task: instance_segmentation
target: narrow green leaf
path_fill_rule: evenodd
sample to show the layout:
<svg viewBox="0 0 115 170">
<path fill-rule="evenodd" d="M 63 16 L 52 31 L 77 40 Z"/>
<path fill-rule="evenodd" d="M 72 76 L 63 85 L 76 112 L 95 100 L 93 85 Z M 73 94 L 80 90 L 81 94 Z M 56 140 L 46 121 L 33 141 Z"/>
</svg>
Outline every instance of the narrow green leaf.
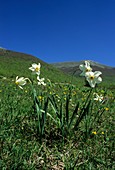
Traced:
<svg viewBox="0 0 115 170">
<path fill-rule="evenodd" d="M 47 100 L 44 105 L 44 112 L 42 112 L 42 116 L 41 125 L 41 133 L 43 136 L 44 130 L 46 119 L 47 112 L 48 104 L 48 97 Z"/>
<path fill-rule="evenodd" d="M 82 110 L 84 111 L 81 111 L 79 118 L 78 118 L 74 127 L 74 130 L 77 130 L 77 128 L 82 120 L 83 120 L 84 116 L 88 114 L 90 107 L 91 100 L 90 100 L 86 107 L 86 109 L 84 106 Z"/>
<path fill-rule="evenodd" d="M 58 108 L 54 98 L 53 96 L 53 100 L 50 98 L 49 97 L 50 104 L 53 110 L 58 117 L 59 119 L 60 117 L 60 116 L 58 112 Z"/>
<path fill-rule="evenodd" d="M 78 102 L 73 113 L 71 118 L 70 121 L 68 128 L 71 128 L 71 126 L 76 115 L 78 111 L 79 106 L 79 102 Z"/>
<path fill-rule="evenodd" d="M 63 105 L 61 101 L 60 108 L 60 114 L 59 118 L 61 126 L 62 127 L 64 123 L 64 119 L 63 110 Z"/>
<path fill-rule="evenodd" d="M 66 123 L 68 126 L 69 120 L 69 96 L 67 96 L 66 103 L 66 115 L 65 120 L 66 118 Z"/>
</svg>

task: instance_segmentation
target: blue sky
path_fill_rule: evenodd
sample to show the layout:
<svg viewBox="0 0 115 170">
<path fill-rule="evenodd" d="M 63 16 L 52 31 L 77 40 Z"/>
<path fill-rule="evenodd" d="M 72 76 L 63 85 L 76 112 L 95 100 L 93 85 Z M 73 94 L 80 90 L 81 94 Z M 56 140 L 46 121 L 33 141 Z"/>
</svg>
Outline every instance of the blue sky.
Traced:
<svg viewBox="0 0 115 170">
<path fill-rule="evenodd" d="M 0 0 L 0 46 L 8 49 L 20 52 L 31 54 L 39 58 L 48 63 L 69 61 L 92 60 L 104 64 L 111 66 L 115 66 L 115 0 Z"/>
</svg>

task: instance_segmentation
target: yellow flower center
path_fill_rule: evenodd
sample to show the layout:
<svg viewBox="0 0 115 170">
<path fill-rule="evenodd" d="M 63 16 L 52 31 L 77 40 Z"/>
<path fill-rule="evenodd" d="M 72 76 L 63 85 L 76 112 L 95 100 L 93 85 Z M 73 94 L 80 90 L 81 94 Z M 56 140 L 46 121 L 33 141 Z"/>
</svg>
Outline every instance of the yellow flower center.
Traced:
<svg viewBox="0 0 115 170">
<path fill-rule="evenodd" d="M 19 82 L 17 81 L 14 83 L 17 85 L 19 85 Z"/>
<path fill-rule="evenodd" d="M 90 76 L 90 79 L 93 80 L 94 78 L 94 76 Z"/>
<path fill-rule="evenodd" d="M 35 70 L 36 71 L 38 72 L 40 69 L 39 67 L 36 67 Z"/>
<path fill-rule="evenodd" d="M 91 68 L 87 68 L 86 71 L 87 72 L 91 71 Z"/>
</svg>

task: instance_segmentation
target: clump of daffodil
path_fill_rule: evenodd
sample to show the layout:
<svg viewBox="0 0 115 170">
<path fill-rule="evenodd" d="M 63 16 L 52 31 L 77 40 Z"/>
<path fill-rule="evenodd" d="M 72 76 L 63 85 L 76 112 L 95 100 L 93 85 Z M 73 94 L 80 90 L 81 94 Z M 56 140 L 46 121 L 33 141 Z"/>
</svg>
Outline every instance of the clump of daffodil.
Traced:
<svg viewBox="0 0 115 170">
<path fill-rule="evenodd" d="M 37 97 L 37 93 L 35 88 L 34 87 L 33 83 L 34 83 L 34 81 L 32 82 L 29 78 L 20 77 L 19 79 L 17 75 L 15 82 L 15 84 L 21 88 L 22 89 L 23 89 L 22 85 L 23 87 L 27 82 L 28 80 L 30 84 L 32 89 L 33 95 L 34 105 L 36 109 L 35 110 L 36 114 L 37 112 L 37 131 L 40 135 L 40 137 L 42 136 L 44 132 L 44 128 L 46 117 L 46 109 L 45 111 L 41 109 L 41 106 L 39 101 L 41 101 L 45 98 L 41 97 L 43 96 Z M 40 69 L 41 65 L 40 63 L 38 64 L 33 63 L 32 65 L 33 66 L 29 68 L 37 77 L 37 81 L 38 85 L 42 85 L 45 86 L 46 84 L 44 82 L 44 78 L 40 78 L 39 75 L 40 77 Z M 44 116 L 42 114 L 43 112 Z M 47 104 L 48 106 L 48 101 Z M 43 120 L 42 122 L 40 121 Z M 47 106 L 46 107 L 47 109 Z"/>
<path fill-rule="evenodd" d="M 29 68 L 33 73 L 34 74 L 40 75 L 40 71 L 41 65 L 40 63 L 36 64 L 37 63 L 33 63 L 31 68 L 30 66 Z"/>
<path fill-rule="evenodd" d="M 23 87 L 27 82 L 27 80 L 26 82 L 27 78 L 21 77 L 19 79 L 17 75 L 15 82 L 15 84 L 21 88 L 22 89 L 23 89 L 22 85 Z"/>
<path fill-rule="evenodd" d="M 92 68 L 90 66 L 90 62 L 89 61 L 85 61 L 85 64 L 81 64 L 79 67 L 82 72 L 80 75 L 81 76 L 85 76 L 86 72 L 92 71 Z"/>
<path fill-rule="evenodd" d="M 96 94 L 98 93 L 94 93 L 95 97 L 94 100 L 97 101 L 102 102 L 104 99 L 105 98 L 101 95 Z"/>
</svg>

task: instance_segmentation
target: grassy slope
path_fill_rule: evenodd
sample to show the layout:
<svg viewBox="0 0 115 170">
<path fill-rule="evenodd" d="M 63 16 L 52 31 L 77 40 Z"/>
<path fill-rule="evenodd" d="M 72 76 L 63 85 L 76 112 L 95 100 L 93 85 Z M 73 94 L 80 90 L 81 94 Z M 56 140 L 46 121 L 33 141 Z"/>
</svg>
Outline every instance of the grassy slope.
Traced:
<svg viewBox="0 0 115 170">
<path fill-rule="evenodd" d="M 28 69 L 31 65 L 33 63 L 38 63 L 40 62 L 42 67 L 41 72 L 41 76 L 50 79 L 51 81 L 58 82 L 67 82 L 71 81 L 72 77 L 65 74 L 61 71 L 54 67 L 50 65 L 35 57 L 34 56 L 22 53 L 20 53 L 8 50 L 0 50 L 0 75 L 9 78 L 15 78 L 18 74 L 18 76 L 22 76 L 31 78 L 31 73 L 29 69 Z M 76 78 L 74 78 L 74 81 L 76 81 Z"/>
</svg>

